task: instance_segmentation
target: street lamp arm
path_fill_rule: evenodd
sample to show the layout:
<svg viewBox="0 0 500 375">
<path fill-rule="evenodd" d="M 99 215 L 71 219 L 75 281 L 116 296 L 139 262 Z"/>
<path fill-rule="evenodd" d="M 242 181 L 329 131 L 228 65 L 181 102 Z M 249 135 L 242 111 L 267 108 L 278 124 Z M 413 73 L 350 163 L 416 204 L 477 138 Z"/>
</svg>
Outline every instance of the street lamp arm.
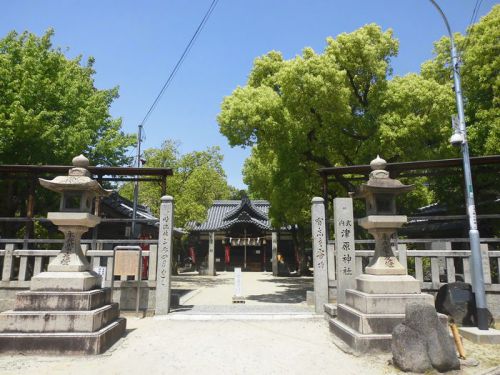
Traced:
<svg viewBox="0 0 500 375">
<path fill-rule="evenodd" d="M 453 48 L 454 46 L 454 42 L 453 35 L 451 31 L 451 28 L 447 19 L 447 18 L 442 10 L 435 0 L 429 0 L 435 7 L 441 15 L 448 31 L 450 38 L 452 46 Z"/>
</svg>

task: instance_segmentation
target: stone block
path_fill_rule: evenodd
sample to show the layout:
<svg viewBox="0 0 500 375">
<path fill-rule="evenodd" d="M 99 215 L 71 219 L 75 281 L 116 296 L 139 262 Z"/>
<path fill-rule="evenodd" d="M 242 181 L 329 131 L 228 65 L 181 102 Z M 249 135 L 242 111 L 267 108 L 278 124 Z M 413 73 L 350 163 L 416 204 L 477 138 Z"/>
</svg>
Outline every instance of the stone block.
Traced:
<svg viewBox="0 0 500 375">
<path fill-rule="evenodd" d="M 74 332 L 68 333 L 0 333 L 0 353 L 45 354 L 70 354 L 75 355 L 80 354 L 100 354 L 104 352 L 123 336 L 126 326 L 126 320 L 122 318 L 118 319 L 104 327 L 98 331 L 89 333 Z"/>
<path fill-rule="evenodd" d="M 16 311 L 12 310 L 6 311 L 0 314 L 0 331 L 4 333 L 39 333 L 76 332 L 92 332 L 100 330 L 104 326 L 118 318 L 119 314 L 118 304 L 109 304 L 94 310 L 88 311 Z"/>
<path fill-rule="evenodd" d="M 417 293 L 421 293 L 420 282 L 410 275 L 372 275 L 364 274 L 357 277 L 356 280 L 357 290 L 367 293 L 380 294 L 396 294 Z"/>
<path fill-rule="evenodd" d="M 485 330 L 481 330 L 476 327 L 460 327 L 459 331 L 462 336 L 468 340 L 480 344 L 500 344 L 500 330 L 489 328 L 491 329 Z"/>
<path fill-rule="evenodd" d="M 351 351 L 355 354 L 368 353 L 385 352 L 390 351 L 392 336 L 391 334 L 362 334 L 354 330 L 337 319 L 330 319 L 329 321 L 330 331 L 350 347 Z M 341 346 L 342 349 L 345 349 Z"/>
<path fill-rule="evenodd" d="M 348 306 L 342 304 L 338 306 L 337 313 L 337 318 L 346 325 L 360 333 L 365 334 L 391 334 L 395 326 L 403 321 L 404 317 L 404 314 L 370 314 L 362 313 Z"/>
<path fill-rule="evenodd" d="M 93 310 L 103 306 L 111 302 L 111 289 L 108 288 L 79 292 L 34 291 L 26 291 L 17 293 L 14 310 L 19 311 L 53 311 L 57 310 L 74 311 L 84 311 Z"/>
<path fill-rule="evenodd" d="M 406 304 L 412 302 L 419 301 L 434 305 L 434 299 L 432 295 L 422 293 L 420 294 L 371 294 L 354 290 L 346 290 L 346 305 L 350 306 L 363 313 L 372 314 L 404 314 L 405 310 Z"/>
<path fill-rule="evenodd" d="M 86 271 L 82 272 L 44 272 L 34 276 L 31 280 L 31 291 L 84 291 L 96 289 L 99 289 L 101 285 L 101 280 L 100 276 L 93 272 Z"/>
<path fill-rule="evenodd" d="M 336 317 L 337 315 L 337 305 L 335 304 L 325 304 L 324 306 L 324 310 L 327 315 L 332 318 Z"/>
</svg>

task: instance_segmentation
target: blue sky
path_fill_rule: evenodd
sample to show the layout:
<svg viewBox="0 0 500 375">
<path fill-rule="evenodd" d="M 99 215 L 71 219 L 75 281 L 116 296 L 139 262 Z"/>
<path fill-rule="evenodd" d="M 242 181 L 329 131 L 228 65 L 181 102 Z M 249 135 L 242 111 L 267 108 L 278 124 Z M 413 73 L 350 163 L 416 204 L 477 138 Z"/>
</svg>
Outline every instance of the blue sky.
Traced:
<svg viewBox="0 0 500 375">
<path fill-rule="evenodd" d="M 295 56 L 307 45 L 318 51 L 324 50 L 326 37 L 352 31 L 368 23 L 375 22 L 385 29 L 392 28 L 400 43 L 399 56 L 393 60 L 394 74 L 403 75 L 409 72 L 418 72 L 421 63 L 432 56 L 432 43 L 447 32 L 438 13 L 428 0 L 280 0 L 219 0 L 218 5 L 183 65 L 145 126 L 146 138 L 145 147 L 159 147 L 166 138 L 180 141 L 182 153 L 219 144 L 225 156 L 224 165 L 230 185 L 244 187 L 240 170 L 250 150 L 229 147 L 225 138 L 219 133 L 216 119 L 222 100 L 239 85 L 244 85 L 255 58 L 271 50 L 279 50 L 288 58 Z M 128 132 L 134 132 L 166 79 L 210 4 L 212 0 L 78 0 L 18 0 L 3 2 L 0 17 L 0 36 L 12 30 L 22 31 L 27 30 L 40 35 L 50 27 L 55 29 L 54 45 L 69 49 L 66 53 L 70 58 L 80 54 L 95 57 L 96 83 L 98 88 L 120 87 L 120 96 L 111 107 L 113 116 L 123 118 L 123 129 Z M 464 32 L 470 20 L 476 0 L 439 0 L 440 4 L 447 16 L 454 31 Z M 497 1 L 484 0 L 478 16 L 486 14 Z"/>
</svg>

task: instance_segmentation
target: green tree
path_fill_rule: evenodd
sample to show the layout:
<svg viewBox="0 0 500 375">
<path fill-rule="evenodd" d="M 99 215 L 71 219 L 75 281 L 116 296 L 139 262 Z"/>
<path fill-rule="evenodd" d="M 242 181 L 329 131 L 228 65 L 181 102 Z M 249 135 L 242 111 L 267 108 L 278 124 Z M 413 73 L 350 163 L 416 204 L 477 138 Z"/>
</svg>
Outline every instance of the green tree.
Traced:
<svg viewBox="0 0 500 375">
<path fill-rule="evenodd" d="M 495 5 L 492 10 L 477 23 L 468 28 L 466 35 L 456 34 L 454 36 L 461 62 L 461 76 L 463 93 L 465 105 L 465 112 L 469 145 L 471 155 L 476 156 L 496 154 L 500 154 L 500 75 L 500 49 L 498 43 L 500 36 L 500 5 Z M 434 58 L 422 64 L 422 76 L 428 79 L 433 80 L 452 92 L 453 84 L 450 57 L 450 42 L 448 37 L 443 37 L 434 44 Z M 479 175 L 473 175 L 476 204 L 479 213 L 497 213 L 500 206 L 497 201 L 500 181 L 498 174 L 492 173 L 483 173 Z M 439 201 L 447 204 L 449 208 L 463 212 L 463 177 L 459 175 L 430 178 L 429 182 Z M 456 113 L 454 109 L 448 113 Z"/>
<path fill-rule="evenodd" d="M 389 80 L 391 73 L 390 59 L 398 53 L 398 43 L 391 30 L 383 31 L 376 24 L 369 24 L 349 34 L 344 33 L 335 38 L 328 38 L 324 53 L 317 53 L 306 47 L 301 55 L 286 61 L 279 52 L 273 51 L 255 61 L 246 86 L 237 88 L 232 94 L 224 99 L 218 119 L 221 133 L 225 135 L 232 146 L 253 147 L 251 157 L 245 162 L 244 177 L 251 193 L 270 200 L 273 225 L 278 226 L 288 223 L 299 223 L 297 246 L 302 252 L 301 238 L 305 228 L 310 226 L 310 198 L 320 193 L 321 183 L 317 168 L 367 163 L 379 153 L 390 162 L 432 158 L 457 153 L 447 144 L 449 116 L 453 103 L 453 94 L 443 85 L 415 74 Z M 418 191 L 411 202 L 415 205 L 428 203 L 429 195 Z M 335 186 L 336 192 L 345 195 L 346 184 Z"/>
<path fill-rule="evenodd" d="M 53 48 L 51 41 L 54 32 L 50 30 L 40 37 L 28 32 L 20 34 L 12 32 L 0 41 L 0 163 L 9 164 L 68 164 L 75 155 L 84 153 L 94 165 L 122 165 L 128 161 L 126 154 L 127 148 L 134 144 L 134 136 L 122 134 L 121 127 L 121 119 L 113 119 L 108 111 L 112 101 L 118 97 L 118 88 L 100 90 L 95 87 L 94 80 L 93 58 L 89 58 L 85 66 L 81 64 L 81 56 L 74 59 L 68 59 L 59 48 Z"/>
<path fill-rule="evenodd" d="M 121 165 L 129 161 L 126 155 L 127 148 L 135 144 L 135 138 L 121 132 L 121 119 L 113 119 L 108 111 L 112 101 L 118 97 L 118 89 L 100 90 L 95 87 L 94 80 L 93 58 L 89 58 L 86 64 L 82 64 L 81 56 L 69 60 L 59 48 L 54 48 L 51 42 L 54 32 L 50 30 L 40 37 L 28 32 L 21 33 L 11 32 L 4 38 L 0 40 L 0 164 L 69 164 L 74 156 L 83 153 L 88 157 L 93 165 Z M 22 181 L 0 180 L 0 211 L 3 216 L 26 215 L 27 184 Z M 54 199 L 46 196 L 41 191 L 37 196 L 38 203 L 34 207 L 46 209 Z M 9 231 L 3 228 L 4 236 Z"/>
<path fill-rule="evenodd" d="M 235 189 L 227 185 L 225 173 L 222 166 L 223 157 L 219 147 L 210 147 L 203 151 L 194 151 L 181 156 L 178 150 L 179 144 L 167 139 L 159 149 L 153 148 L 145 150 L 144 156 L 147 167 L 168 167 L 173 169 L 174 175 L 167 180 L 167 193 L 175 198 L 175 226 L 184 227 L 189 221 L 196 221 L 201 222 L 205 219 L 208 208 L 212 205 L 214 200 L 230 198 Z M 155 215 L 159 215 L 159 204 L 161 196 L 161 186 L 157 183 L 145 182 L 140 184 L 139 203 L 149 206 Z M 133 184 L 125 184 L 119 192 L 125 196 L 131 199 L 133 195 Z"/>
</svg>

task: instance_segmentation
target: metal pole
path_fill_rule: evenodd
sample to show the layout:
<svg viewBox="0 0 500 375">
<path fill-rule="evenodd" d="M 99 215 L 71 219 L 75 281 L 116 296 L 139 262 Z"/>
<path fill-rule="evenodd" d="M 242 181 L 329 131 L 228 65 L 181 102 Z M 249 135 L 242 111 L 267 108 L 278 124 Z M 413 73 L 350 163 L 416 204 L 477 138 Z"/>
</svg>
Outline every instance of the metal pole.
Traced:
<svg viewBox="0 0 500 375">
<path fill-rule="evenodd" d="M 134 188 L 133 211 L 132 216 L 131 235 L 130 235 L 132 239 L 135 235 L 135 230 L 136 222 L 135 222 L 137 215 L 138 196 L 139 192 L 139 183 L 137 179 L 138 177 L 136 174 L 136 179 L 134 184 Z M 136 164 L 139 169 L 141 162 L 140 160 L 141 152 L 142 130 L 142 124 L 138 126 L 137 147 L 137 162 Z"/>
<path fill-rule="evenodd" d="M 461 146 L 463 158 L 463 164 L 465 183 L 467 212 L 469 220 L 469 233 L 471 253 L 472 273 L 472 283 L 474 288 L 477 311 L 477 325 L 480 330 L 488 330 L 488 319 L 481 254 L 480 249 L 480 236 L 478 231 L 474 198 L 468 146 L 462 93 L 461 83 L 460 78 L 459 63 L 453 36 L 449 23 L 444 13 L 435 0 L 430 0 L 442 16 L 449 34 L 451 45 L 451 50 L 452 66 L 455 89 L 456 103 L 460 127 L 460 132 L 463 138 Z"/>
</svg>

